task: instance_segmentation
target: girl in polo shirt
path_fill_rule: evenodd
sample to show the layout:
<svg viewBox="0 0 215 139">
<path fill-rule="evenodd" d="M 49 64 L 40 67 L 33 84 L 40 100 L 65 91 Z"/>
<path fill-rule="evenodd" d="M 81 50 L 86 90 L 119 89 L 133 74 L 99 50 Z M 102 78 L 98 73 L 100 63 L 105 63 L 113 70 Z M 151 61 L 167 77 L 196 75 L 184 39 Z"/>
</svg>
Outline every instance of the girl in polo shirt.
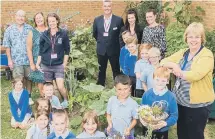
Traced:
<svg viewBox="0 0 215 139">
<path fill-rule="evenodd" d="M 82 121 L 83 132 L 76 137 L 79 138 L 106 138 L 105 134 L 104 133 L 97 130 L 97 127 L 99 123 L 98 120 L 97 114 L 93 111 L 88 111 L 90 112 L 85 113 L 84 117 Z"/>
<path fill-rule="evenodd" d="M 42 109 L 36 112 L 36 120 L 35 124 L 32 125 L 30 129 L 28 129 L 26 139 L 47 139 L 47 135 L 49 134 L 50 130 L 49 123 L 48 125 L 49 121 L 49 113 L 44 109 Z"/>
</svg>

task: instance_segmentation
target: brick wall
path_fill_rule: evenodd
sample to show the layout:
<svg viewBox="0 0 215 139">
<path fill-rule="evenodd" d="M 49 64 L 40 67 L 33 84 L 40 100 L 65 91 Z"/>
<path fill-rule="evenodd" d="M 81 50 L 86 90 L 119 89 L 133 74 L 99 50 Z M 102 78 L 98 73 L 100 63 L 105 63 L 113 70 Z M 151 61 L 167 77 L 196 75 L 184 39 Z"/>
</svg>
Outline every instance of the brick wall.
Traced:
<svg viewBox="0 0 215 139">
<path fill-rule="evenodd" d="M 82 22 L 86 22 L 88 19 L 91 23 L 95 17 L 96 16 L 100 15 L 103 13 L 102 8 L 102 2 L 100 1 L 92 1 L 88 0 L 82 1 L 81 0 L 77 1 L 63 1 L 65 2 L 59 1 L 45 1 L 47 0 L 41 1 L 28 1 L 14 0 L 13 2 L 5 0 L 1 2 L 1 24 L 4 24 L 14 22 L 14 11 L 15 13 L 18 9 L 22 9 L 27 12 L 27 16 L 28 18 L 32 18 L 34 14 L 40 11 L 44 12 L 45 15 L 50 12 L 54 12 L 55 11 L 59 8 L 59 14 L 61 17 L 63 19 L 71 15 L 75 12 L 79 11 L 80 13 L 79 15 L 75 16 L 67 22 L 65 23 L 71 28 L 72 28 L 78 25 Z M 215 16 L 215 1 L 207 1 L 201 0 L 203 1 L 197 0 L 199 1 L 193 1 L 192 5 L 195 6 L 201 6 L 205 11 L 205 15 L 203 16 L 204 22 L 204 24 L 206 28 L 211 30 L 211 29 L 215 28 L 215 24 L 214 20 Z M 113 2 L 113 13 L 119 16 L 123 16 L 124 11 L 126 6 L 126 2 L 118 0 L 117 2 L 117 0 Z M 174 21 L 172 17 L 172 14 L 168 14 L 171 21 Z M 162 0 L 163 4 L 166 0 Z"/>
<path fill-rule="evenodd" d="M 213 0 L 205 1 L 207 0 L 195 0 L 197 1 L 193 1 L 191 7 L 193 11 L 195 10 L 193 9 L 197 6 L 201 6 L 200 7 L 205 10 L 205 15 L 202 16 L 203 20 L 203 23 L 206 29 L 210 30 L 215 29 L 215 21 L 214 23 L 215 15 L 215 1 Z M 168 16 L 170 20 L 170 22 L 174 22 L 176 20 L 172 17 L 173 15 L 172 13 L 168 13 Z M 173 7 L 174 3 L 173 5 L 174 2 L 171 2 L 170 4 L 171 6 L 169 7 Z M 163 5 L 165 2 L 166 1 L 170 1 L 168 0 L 162 0 Z M 192 13 L 196 14 L 194 12 Z"/>
<path fill-rule="evenodd" d="M 33 18 L 34 14 L 41 11 L 46 15 L 50 12 L 56 12 L 58 8 L 59 10 L 59 16 L 63 19 L 69 16 L 78 11 L 80 14 L 75 16 L 67 22 L 65 23 L 71 28 L 72 28 L 80 24 L 80 23 L 84 23 L 88 20 L 93 23 L 94 18 L 99 15 L 103 14 L 102 7 L 102 2 L 100 1 L 71 1 L 63 1 L 65 2 L 59 1 L 30 1 L 23 1 L 17 0 L 19 1 L 12 1 L 14 2 L 8 1 L 2 1 L 1 4 L 1 24 L 5 24 L 14 22 L 14 14 L 17 10 L 21 9 L 27 12 L 27 18 Z M 113 4 L 113 13 L 119 16 L 123 16 L 124 10 L 126 6 L 126 2 L 122 1 L 114 1 Z"/>
</svg>

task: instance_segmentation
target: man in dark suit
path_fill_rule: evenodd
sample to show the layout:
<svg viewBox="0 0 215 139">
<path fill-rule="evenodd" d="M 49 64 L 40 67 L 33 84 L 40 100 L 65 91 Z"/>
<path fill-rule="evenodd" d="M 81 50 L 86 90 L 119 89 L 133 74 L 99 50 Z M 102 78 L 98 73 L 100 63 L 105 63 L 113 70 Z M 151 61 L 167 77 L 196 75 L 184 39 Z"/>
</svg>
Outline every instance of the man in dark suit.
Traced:
<svg viewBox="0 0 215 139">
<path fill-rule="evenodd" d="M 97 43 L 97 52 L 99 67 L 99 72 L 97 84 L 104 86 L 105 86 L 105 82 L 107 65 L 108 60 L 110 62 L 113 74 L 114 79 L 116 75 L 120 73 L 119 58 L 120 51 L 119 36 L 121 27 L 124 26 L 123 20 L 122 18 L 112 14 L 112 2 L 109 0 L 103 0 L 103 5 L 104 15 L 99 16 L 95 18 L 93 25 L 93 37 L 96 39 Z"/>
</svg>

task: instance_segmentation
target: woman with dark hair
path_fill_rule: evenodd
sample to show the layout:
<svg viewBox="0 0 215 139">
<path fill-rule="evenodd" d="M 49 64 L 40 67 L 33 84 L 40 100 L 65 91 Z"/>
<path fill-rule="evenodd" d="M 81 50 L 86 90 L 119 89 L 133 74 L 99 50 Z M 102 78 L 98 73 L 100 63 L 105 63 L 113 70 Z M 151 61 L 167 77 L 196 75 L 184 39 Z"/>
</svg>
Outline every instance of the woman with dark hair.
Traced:
<svg viewBox="0 0 215 139">
<path fill-rule="evenodd" d="M 121 33 L 122 35 L 122 31 L 123 32 L 127 30 L 129 31 L 132 36 L 136 36 L 138 40 L 138 44 L 142 43 L 141 42 L 143 31 L 143 29 L 139 26 L 138 21 L 139 23 L 137 13 L 134 9 L 129 9 L 127 12 L 126 17 L 125 26 L 122 27 L 120 33 L 119 39 L 121 48 L 126 45 L 125 44 L 123 41 Z"/>
<path fill-rule="evenodd" d="M 165 56 L 166 48 L 167 50 L 166 43 L 165 34 L 165 30 L 164 26 L 161 25 L 156 22 L 156 13 L 154 9 L 149 9 L 146 13 L 146 20 L 148 24 L 149 25 L 145 27 L 143 31 L 142 39 L 141 43 L 148 43 L 153 45 L 153 47 L 156 47 L 160 49 L 162 58 L 166 57 Z"/>
<path fill-rule="evenodd" d="M 36 70 L 36 64 L 39 53 L 39 43 L 40 37 L 43 31 L 47 30 L 47 29 L 45 21 L 45 18 L 42 12 L 37 12 L 39 13 L 36 13 L 33 19 L 35 27 L 30 31 L 29 31 L 27 39 L 27 52 L 30 64 L 31 71 L 28 77 L 29 79 L 30 80 L 36 83 L 38 83 L 38 88 L 41 96 L 43 96 L 42 90 L 43 86 L 44 79 L 43 74 L 41 71 Z"/>
<path fill-rule="evenodd" d="M 41 36 L 40 41 L 40 49 L 38 58 L 37 63 L 36 65 L 37 69 L 42 70 L 44 73 L 44 77 L 46 82 L 51 82 L 55 79 L 56 79 L 56 83 L 59 90 L 64 99 L 63 103 L 61 104 L 64 108 L 68 106 L 68 101 L 67 91 L 64 85 L 64 70 L 67 64 L 68 58 L 69 58 L 70 48 L 69 38 L 66 31 L 60 28 L 59 29 L 60 19 L 58 15 L 54 13 L 50 13 L 47 17 L 47 21 L 49 28 L 49 29 L 44 32 Z M 40 66 L 41 63 L 41 68 Z"/>
</svg>

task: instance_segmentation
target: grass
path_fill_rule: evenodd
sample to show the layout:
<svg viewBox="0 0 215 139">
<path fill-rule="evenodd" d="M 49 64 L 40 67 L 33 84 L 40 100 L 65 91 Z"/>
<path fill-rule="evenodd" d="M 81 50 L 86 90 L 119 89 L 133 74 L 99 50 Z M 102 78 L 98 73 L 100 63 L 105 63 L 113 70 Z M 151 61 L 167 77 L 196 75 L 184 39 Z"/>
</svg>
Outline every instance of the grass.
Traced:
<svg viewBox="0 0 215 139">
<path fill-rule="evenodd" d="M 1 77 L 1 139 L 24 139 L 26 135 L 27 130 L 15 129 L 11 128 L 10 125 L 11 114 L 10 111 L 8 99 L 8 92 L 12 90 L 11 84 L 10 81 L 6 80 L 6 78 L 5 77 Z M 206 127 L 205 132 L 205 139 L 214 139 L 215 137 L 215 121 L 209 121 Z M 108 66 L 107 73 L 107 80 L 106 80 L 108 89 L 113 87 L 113 81 L 112 74 L 110 66 Z M 177 139 L 176 128 L 175 126 L 171 128 L 169 132 L 169 139 Z M 33 100 L 34 100 L 39 97 L 39 93 L 36 87 L 34 85 L 33 90 L 32 96 Z"/>
</svg>

